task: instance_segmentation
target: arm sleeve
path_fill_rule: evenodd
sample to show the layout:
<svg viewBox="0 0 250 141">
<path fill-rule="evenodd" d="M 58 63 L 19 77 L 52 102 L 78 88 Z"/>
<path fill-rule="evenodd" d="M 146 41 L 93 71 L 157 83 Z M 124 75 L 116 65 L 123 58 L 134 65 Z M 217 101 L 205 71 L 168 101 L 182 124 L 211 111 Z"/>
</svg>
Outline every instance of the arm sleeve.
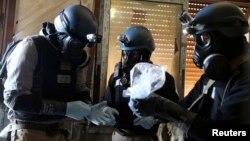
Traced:
<svg viewBox="0 0 250 141">
<path fill-rule="evenodd" d="M 7 60 L 7 78 L 4 85 L 5 89 L 4 90 L 4 102 L 7 106 L 9 109 L 24 113 L 28 113 L 39 114 L 43 113 L 42 111 L 47 112 L 43 114 L 57 114 L 61 113 L 62 114 L 66 111 L 66 107 L 64 103 L 62 103 L 54 105 L 54 106 L 50 106 L 50 108 L 55 108 L 52 110 L 48 110 L 50 109 L 44 110 L 43 107 L 44 109 L 43 103 L 48 103 L 44 101 L 38 96 L 33 94 L 32 94 L 31 90 L 33 82 L 33 73 L 36 67 L 38 56 L 37 50 L 34 43 L 33 39 L 28 37 L 29 38 L 26 38 L 17 45 L 15 49 Z M 61 105 L 63 107 L 57 108 L 56 105 L 57 105 L 57 106 Z M 47 111 L 54 111 L 55 113 L 50 113 Z M 60 111 L 56 112 L 58 108 Z M 48 108 L 48 106 L 44 106 L 46 107 Z M 51 103 L 50 105 L 54 102 Z"/>
<path fill-rule="evenodd" d="M 200 79 L 196 82 L 194 87 L 191 90 L 186 97 L 179 102 L 180 105 L 185 108 L 189 108 L 190 105 L 191 107 L 191 105 L 196 98 L 199 97 L 200 94 L 202 94 L 203 86 L 207 83 L 208 79 L 204 73 L 203 75 L 201 75 Z"/>
</svg>

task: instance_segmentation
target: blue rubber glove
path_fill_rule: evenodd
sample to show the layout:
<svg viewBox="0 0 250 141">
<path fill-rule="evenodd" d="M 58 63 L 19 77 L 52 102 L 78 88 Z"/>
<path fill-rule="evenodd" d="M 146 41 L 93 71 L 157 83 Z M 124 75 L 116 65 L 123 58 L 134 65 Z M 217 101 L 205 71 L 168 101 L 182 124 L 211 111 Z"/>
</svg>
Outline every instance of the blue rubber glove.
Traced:
<svg viewBox="0 0 250 141">
<path fill-rule="evenodd" d="M 83 119 L 90 114 L 91 109 L 89 105 L 81 101 L 75 101 L 71 102 L 68 102 L 67 105 L 66 110 L 66 114 L 65 114 L 66 116 L 76 120 L 81 120 Z"/>
<path fill-rule="evenodd" d="M 107 114 L 109 117 L 111 121 L 110 122 L 106 122 L 105 125 L 114 126 L 116 123 L 115 115 L 119 115 L 119 112 L 115 109 L 108 106 L 106 106 L 103 110 L 103 112 Z"/>
<path fill-rule="evenodd" d="M 113 121 L 108 113 L 107 113 L 103 111 L 106 106 L 107 108 L 107 101 L 104 101 L 97 104 L 93 105 L 92 105 L 90 114 L 87 117 L 88 120 L 97 125 L 107 125 L 108 123 L 112 123 Z"/>
<path fill-rule="evenodd" d="M 155 125 L 157 122 L 156 118 L 155 120 L 153 116 L 148 116 L 146 117 L 139 117 L 134 120 L 134 124 L 132 125 L 139 125 L 148 130 L 152 128 L 154 124 Z"/>
</svg>

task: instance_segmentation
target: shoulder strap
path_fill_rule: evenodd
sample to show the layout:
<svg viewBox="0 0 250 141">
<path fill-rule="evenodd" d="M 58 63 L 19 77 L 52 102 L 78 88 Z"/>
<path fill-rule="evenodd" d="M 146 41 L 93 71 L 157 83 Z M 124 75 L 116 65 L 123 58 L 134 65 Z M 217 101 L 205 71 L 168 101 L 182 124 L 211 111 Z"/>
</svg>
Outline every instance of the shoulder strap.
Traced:
<svg viewBox="0 0 250 141">
<path fill-rule="evenodd" d="M 207 94 L 209 88 L 213 85 L 215 81 L 211 79 L 209 79 L 206 85 L 204 85 L 202 93 L 199 97 L 197 97 L 188 109 L 189 110 L 199 101 L 200 101 L 202 97 L 206 94 Z"/>
<path fill-rule="evenodd" d="M 45 67 L 44 68 L 46 61 L 46 57 L 48 48 L 52 45 L 51 44 L 46 37 L 40 35 L 36 35 L 31 37 L 33 39 L 35 46 L 37 50 L 38 59 L 37 62 L 34 75 L 33 76 L 33 82 L 34 80 L 33 87 L 33 91 L 37 93 L 41 94 L 41 91 L 43 79 L 43 75 Z"/>
<path fill-rule="evenodd" d="M 33 40 L 35 45 L 39 52 L 40 49 L 45 49 L 46 47 L 46 46 L 50 45 L 50 44 L 47 38 L 43 36 L 39 35 L 36 35 L 31 37 Z"/>
<path fill-rule="evenodd" d="M 38 62 L 41 57 L 41 55 L 45 55 L 46 53 L 44 52 L 48 49 L 45 49 L 49 47 L 47 46 L 51 46 L 51 45 L 46 37 L 40 35 L 36 35 L 31 37 L 33 40 L 38 53 Z"/>
</svg>

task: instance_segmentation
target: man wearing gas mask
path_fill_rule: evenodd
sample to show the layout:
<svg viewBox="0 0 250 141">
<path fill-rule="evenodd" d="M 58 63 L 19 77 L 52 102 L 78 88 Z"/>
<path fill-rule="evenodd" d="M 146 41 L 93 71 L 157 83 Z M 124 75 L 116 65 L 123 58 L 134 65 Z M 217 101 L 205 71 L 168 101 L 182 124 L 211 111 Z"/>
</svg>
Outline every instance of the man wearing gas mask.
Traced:
<svg viewBox="0 0 250 141">
<path fill-rule="evenodd" d="M 81 85 L 82 78 L 78 77 L 81 73 L 82 68 L 87 65 L 88 59 L 88 54 L 82 49 L 87 45 L 100 42 L 101 36 L 97 34 L 97 23 L 93 14 L 89 9 L 81 5 L 72 5 L 67 7 L 55 18 L 54 23 L 44 22 L 40 35 L 34 36 L 29 36 L 19 43 L 8 59 L 7 64 L 7 70 L 8 74 L 4 86 L 4 103 L 9 109 L 8 117 L 12 123 L 11 130 L 11 141 L 19 140 L 26 141 L 48 141 L 61 141 L 65 140 L 66 132 L 61 127 L 63 121 L 66 117 L 77 120 L 82 120 L 85 118 L 98 125 L 102 125 L 112 121 L 111 117 L 113 113 L 118 112 L 114 109 L 106 106 L 106 101 L 95 105 L 91 105 L 91 99 L 88 91 L 84 91 L 84 89 Z"/>
<path fill-rule="evenodd" d="M 181 13 L 180 20 L 188 27 L 184 30 L 186 34 L 191 34 L 194 38 L 195 44 L 194 55 L 193 59 L 196 67 L 204 69 L 204 73 L 187 96 L 181 101 L 179 105 L 166 98 L 153 94 L 144 99 L 134 99 L 129 102 L 130 109 L 139 116 L 153 116 L 157 118 L 165 119 L 166 121 L 171 122 L 186 134 L 186 139 L 199 141 L 208 140 L 212 140 L 212 129 L 217 128 L 227 130 L 238 130 L 246 130 L 243 125 L 250 125 L 250 113 L 249 109 L 250 103 L 250 76 L 249 72 L 250 68 L 249 45 L 244 35 L 244 34 L 248 32 L 249 26 L 247 20 L 240 8 L 233 4 L 226 2 L 222 2 L 209 5 L 198 12 L 194 18 L 190 16 L 185 12 Z"/>
<path fill-rule="evenodd" d="M 156 134 L 159 124 L 153 116 L 148 116 L 140 118 L 135 116 L 132 112 L 128 107 L 129 97 L 124 95 L 123 91 L 130 87 L 130 71 L 136 63 L 142 62 L 153 63 L 150 61 L 150 57 L 155 48 L 154 40 L 150 31 L 146 27 L 142 26 L 132 26 L 127 28 L 122 35 L 118 36 L 118 40 L 120 41 L 121 56 L 121 60 L 116 64 L 114 72 L 110 77 L 107 89 L 104 96 L 104 100 L 108 100 L 108 105 L 118 110 L 119 112 L 119 116 L 116 116 L 116 124 L 114 125 L 115 129 L 112 138 L 113 141 L 130 141 L 134 140 L 139 141 L 146 141 L 157 140 Z M 175 85 L 174 78 L 170 74 L 166 72 L 166 81 L 163 87 L 157 91 L 155 93 L 172 100 L 177 102 L 179 98 L 175 90 Z"/>
</svg>

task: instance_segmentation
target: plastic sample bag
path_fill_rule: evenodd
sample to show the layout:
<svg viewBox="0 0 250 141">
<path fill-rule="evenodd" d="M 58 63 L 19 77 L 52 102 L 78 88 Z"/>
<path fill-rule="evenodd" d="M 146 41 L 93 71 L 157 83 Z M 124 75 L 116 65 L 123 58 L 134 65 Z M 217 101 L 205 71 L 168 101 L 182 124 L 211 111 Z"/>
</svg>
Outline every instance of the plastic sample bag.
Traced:
<svg viewBox="0 0 250 141">
<path fill-rule="evenodd" d="M 128 96 L 130 96 L 130 98 L 135 99 L 137 98 L 142 99 L 146 97 L 150 94 L 159 89 L 164 85 L 165 81 L 165 71 L 164 67 L 148 63 L 137 63 L 132 69 L 130 72 L 130 76 L 131 86 L 125 91 L 124 91 L 123 95 Z"/>
</svg>

